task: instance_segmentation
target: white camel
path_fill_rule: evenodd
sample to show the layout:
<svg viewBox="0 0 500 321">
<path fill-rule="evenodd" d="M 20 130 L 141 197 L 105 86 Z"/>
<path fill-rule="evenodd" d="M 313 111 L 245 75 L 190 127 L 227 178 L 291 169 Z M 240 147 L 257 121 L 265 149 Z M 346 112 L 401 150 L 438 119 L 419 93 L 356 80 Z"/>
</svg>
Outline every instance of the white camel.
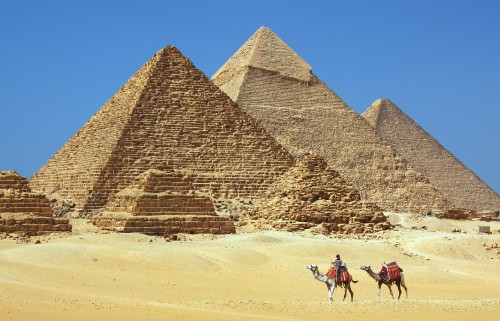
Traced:
<svg viewBox="0 0 500 321">
<path fill-rule="evenodd" d="M 367 266 L 363 265 L 359 269 L 366 271 L 371 277 L 377 281 L 378 285 L 378 294 L 376 300 L 378 301 L 380 297 L 381 287 L 382 283 L 388 286 L 391 295 L 394 300 L 394 297 L 393 292 L 391 286 L 394 282 L 395 283 L 397 287 L 399 292 L 398 299 L 399 299 L 402 293 L 401 289 L 401 285 L 405 290 L 406 298 L 408 298 L 408 291 L 404 281 L 404 277 L 402 269 L 400 267 L 400 275 L 397 279 L 393 280 L 390 280 L 387 276 L 386 278 L 382 278 L 379 273 L 377 273 L 373 272 L 373 271 L 369 265 Z"/>
<path fill-rule="evenodd" d="M 328 297 L 330 301 L 333 301 L 332 296 L 335 289 L 337 285 L 343 286 L 345 290 L 344 296 L 343 300 L 345 300 L 347 293 L 347 291 L 349 291 L 351 295 L 351 303 L 353 300 L 353 292 L 350 285 L 351 279 L 345 282 L 340 281 L 336 282 L 335 279 L 337 278 L 331 279 L 330 279 L 325 275 L 319 272 L 318 268 L 316 264 L 310 264 L 305 267 L 310 270 L 311 270 L 314 276 L 317 280 L 326 284 L 327 285 L 328 293 Z M 359 281 L 356 281 L 352 280 L 353 283 L 357 283 Z"/>
</svg>

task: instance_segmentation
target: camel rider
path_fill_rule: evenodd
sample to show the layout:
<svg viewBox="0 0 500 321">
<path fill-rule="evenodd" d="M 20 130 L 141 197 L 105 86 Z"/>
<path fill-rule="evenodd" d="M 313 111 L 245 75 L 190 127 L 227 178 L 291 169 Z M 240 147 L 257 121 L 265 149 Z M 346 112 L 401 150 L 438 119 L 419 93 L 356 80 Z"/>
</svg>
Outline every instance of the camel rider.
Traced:
<svg viewBox="0 0 500 321">
<path fill-rule="evenodd" d="M 332 264 L 336 271 L 336 277 L 338 283 L 340 280 L 340 268 L 343 264 L 343 263 L 342 259 L 341 259 L 339 254 L 336 254 L 336 260 L 332 262 Z"/>
</svg>

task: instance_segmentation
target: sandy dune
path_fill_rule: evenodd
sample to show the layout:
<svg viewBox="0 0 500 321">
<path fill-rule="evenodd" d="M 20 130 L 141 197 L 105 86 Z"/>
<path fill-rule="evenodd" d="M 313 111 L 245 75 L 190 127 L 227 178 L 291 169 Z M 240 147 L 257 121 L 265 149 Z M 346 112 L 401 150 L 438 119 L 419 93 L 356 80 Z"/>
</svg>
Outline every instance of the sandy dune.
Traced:
<svg viewBox="0 0 500 321">
<path fill-rule="evenodd" d="M 477 235 L 472 229 L 479 224 L 500 228 L 500 222 L 450 221 L 424 217 L 417 218 L 402 214 L 390 214 L 390 220 L 400 226 L 397 230 L 378 235 L 376 239 L 344 239 L 271 231 L 223 236 L 184 236 L 181 241 L 167 242 L 162 238 L 135 234 L 103 234 L 82 220 L 74 220 L 74 234 L 40 238 L 42 244 L 22 243 L 9 239 L 0 240 L 0 320 L 330 320 L 337 317 L 350 320 L 500 320 L 500 259 L 496 249 L 487 250 L 483 244 L 500 244 L 500 235 Z M 328 302 L 326 286 L 315 280 L 305 265 L 316 262 L 324 273 L 335 253 L 341 253 L 357 283 L 353 285 L 354 302 L 342 302 L 343 289 L 335 290 L 333 304 Z M 383 261 L 388 262 L 395 259 L 403 266 L 409 293 L 408 300 L 391 300 L 387 288 L 383 288 L 381 301 L 375 302 L 377 285 L 359 266 L 369 264 L 378 272 Z M 450 233 L 455 227 L 467 233 Z"/>
</svg>

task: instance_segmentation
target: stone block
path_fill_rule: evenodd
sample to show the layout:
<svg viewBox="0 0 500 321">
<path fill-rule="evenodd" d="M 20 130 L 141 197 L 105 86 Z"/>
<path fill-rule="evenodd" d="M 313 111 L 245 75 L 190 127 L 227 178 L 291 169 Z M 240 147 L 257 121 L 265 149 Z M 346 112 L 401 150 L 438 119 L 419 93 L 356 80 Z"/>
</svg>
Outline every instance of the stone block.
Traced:
<svg viewBox="0 0 500 321">
<path fill-rule="evenodd" d="M 475 229 L 476 232 L 479 233 L 485 233 L 489 234 L 490 232 L 490 226 L 476 226 Z"/>
</svg>

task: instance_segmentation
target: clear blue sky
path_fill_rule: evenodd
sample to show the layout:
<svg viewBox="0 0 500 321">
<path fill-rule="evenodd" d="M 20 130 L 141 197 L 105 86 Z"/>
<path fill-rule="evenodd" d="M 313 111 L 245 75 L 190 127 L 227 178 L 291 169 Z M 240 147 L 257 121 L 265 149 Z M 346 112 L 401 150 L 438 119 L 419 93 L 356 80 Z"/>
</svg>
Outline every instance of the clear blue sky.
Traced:
<svg viewBox="0 0 500 321">
<path fill-rule="evenodd" d="M 0 0 L 0 170 L 15 170 L 28 178 L 37 171 L 155 52 L 168 44 L 174 45 L 209 77 L 261 26 L 269 27 L 312 66 L 314 72 L 354 110 L 361 114 L 376 98 L 388 97 L 492 187 L 500 193 L 500 42 L 500 0 L 467 1 L 463 0 L 295 1 L 290 0 L 212 1 L 47 1 Z"/>
</svg>

